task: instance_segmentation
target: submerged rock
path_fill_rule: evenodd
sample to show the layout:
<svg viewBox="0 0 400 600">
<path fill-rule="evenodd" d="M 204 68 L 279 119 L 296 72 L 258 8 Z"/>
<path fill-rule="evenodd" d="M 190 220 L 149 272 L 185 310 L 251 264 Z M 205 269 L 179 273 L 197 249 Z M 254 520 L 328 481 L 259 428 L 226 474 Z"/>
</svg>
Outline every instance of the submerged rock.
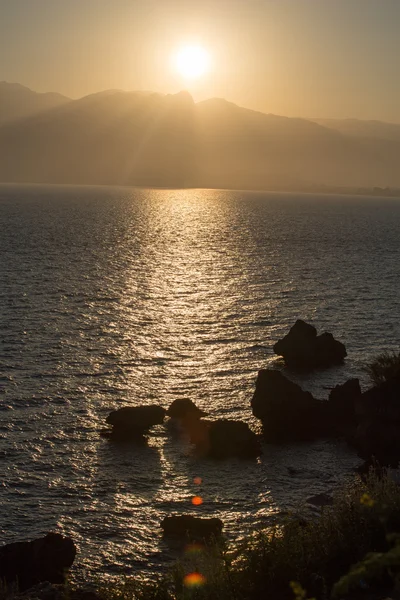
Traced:
<svg viewBox="0 0 400 600">
<path fill-rule="evenodd" d="M 161 523 L 161 526 L 165 535 L 170 535 L 185 538 L 206 539 L 212 537 L 217 537 L 221 535 L 223 527 L 223 522 L 217 518 L 201 518 L 188 515 L 181 515 L 179 516 L 173 516 L 165 517 Z"/>
<path fill-rule="evenodd" d="M 112 425 L 112 430 L 107 434 L 111 439 L 121 441 L 134 441 L 139 442 L 144 440 L 144 434 L 153 426 L 163 423 L 166 413 L 165 409 L 156 405 L 148 405 L 150 406 L 125 407 L 110 413 L 106 420 L 108 424 Z M 104 436 L 108 432 L 103 432 Z"/>
<path fill-rule="evenodd" d="M 263 424 L 265 438 L 269 441 L 274 442 L 293 441 L 309 439 L 325 435 L 328 428 L 322 414 L 321 401 L 314 399 L 311 393 L 302 390 L 300 386 L 289 380 L 279 370 L 269 370 L 265 369 L 259 371 L 256 382 L 256 388 L 251 403 L 254 416 L 260 419 Z"/>
<path fill-rule="evenodd" d="M 23 591 L 41 582 L 48 582 L 57 584 L 64 583 L 67 571 L 72 566 L 76 553 L 76 548 L 71 538 L 64 537 L 56 533 L 50 533 L 43 537 L 32 541 L 11 543 L 0 547 L 0 581 L 4 581 L 8 585 L 17 584 L 19 591 Z"/>
<path fill-rule="evenodd" d="M 329 366 L 342 363 L 347 354 L 345 347 L 342 343 L 334 339 L 333 334 L 326 332 L 317 337 L 317 330 L 311 325 L 301 320 L 297 320 L 287 335 L 276 343 L 273 348 L 275 353 L 283 357 L 287 365 L 292 368 L 311 369 L 318 367 L 329 367 Z"/>
</svg>

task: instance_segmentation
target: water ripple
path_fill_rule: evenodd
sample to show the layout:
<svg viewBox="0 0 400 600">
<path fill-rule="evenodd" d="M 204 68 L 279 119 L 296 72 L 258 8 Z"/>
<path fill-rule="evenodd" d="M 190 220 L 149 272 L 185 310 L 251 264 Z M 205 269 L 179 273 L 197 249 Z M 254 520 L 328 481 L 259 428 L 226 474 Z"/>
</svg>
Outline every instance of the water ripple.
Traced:
<svg viewBox="0 0 400 600">
<path fill-rule="evenodd" d="M 178 554 L 161 537 L 160 522 L 166 514 L 190 512 L 223 518 L 228 539 L 237 540 L 313 495 L 333 488 L 348 475 L 358 461 L 344 444 L 324 441 L 304 445 L 265 446 L 262 459 L 252 462 L 231 461 L 220 463 L 195 459 L 188 445 L 174 438 L 163 425 L 153 431 L 147 447 L 115 446 L 98 436 L 108 412 L 121 406 L 156 402 L 166 407 L 177 398 L 191 398 L 213 417 L 241 418 L 258 429 L 249 407 L 258 368 L 283 365 L 272 353 L 272 345 L 300 317 L 332 332 L 347 345 L 349 357 L 345 365 L 310 376 L 287 374 L 319 397 L 326 399 L 330 386 L 356 375 L 366 384 L 362 365 L 383 349 L 397 348 L 400 333 L 398 288 L 400 257 L 399 237 L 400 203 L 394 200 L 209 191 L 146 191 L 112 188 L 32 187 L 0 186 L 0 399 L 0 471 L 2 484 L 1 537 L 6 542 L 42 534 L 51 529 L 73 535 L 80 549 L 74 576 L 100 571 L 108 576 L 140 570 L 151 574 L 167 566 Z M 200 492 L 204 503 L 194 509 L 190 500 Z M 196 476 L 203 480 L 200 488 L 193 483 Z"/>
</svg>

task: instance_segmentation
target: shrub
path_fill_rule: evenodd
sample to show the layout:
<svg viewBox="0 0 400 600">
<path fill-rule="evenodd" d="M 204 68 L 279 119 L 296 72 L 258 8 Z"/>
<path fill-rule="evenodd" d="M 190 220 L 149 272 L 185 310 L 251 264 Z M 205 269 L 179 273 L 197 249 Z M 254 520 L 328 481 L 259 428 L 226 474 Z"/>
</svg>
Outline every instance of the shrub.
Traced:
<svg viewBox="0 0 400 600">
<path fill-rule="evenodd" d="M 392 352 L 384 352 L 378 356 L 369 364 L 365 368 L 366 373 L 368 374 L 372 384 L 378 386 L 390 379 L 400 379 L 400 353 Z"/>
<path fill-rule="evenodd" d="M 111 594 L 104 594 L 107 600 L 259 600 L 267 599 L 288 600 L 311 598 L 326 600 L 331 597 L 332 591 L 343 592 L 365 584 L 361 576 L 373 566 L 375 575 L 382 575 L 387 565 L 393 566 L 400 554 L 397 546 L 388 534 L 400 531 L 400 489 L 386 476 L 380 478 L 371 474 L 365 482 L 359 479 L 338 494 L 332 507 L 325 507 L 318 519 L 307 521 L 302 519 L 290 518 L 283 524 L 258 533 L 233 552 L 216 546 L 202 556 L 198 565 L 178 565 L 172 577 L 158 584 L 148 584 L 141 589 L 136 585 L 116 586 Z M 204 575 L 202 584 L 196 587 L 189 588 L 182 584 L 189 568 Z M 339 580 L 341 585 L 334 587 Z"/>
</svg>

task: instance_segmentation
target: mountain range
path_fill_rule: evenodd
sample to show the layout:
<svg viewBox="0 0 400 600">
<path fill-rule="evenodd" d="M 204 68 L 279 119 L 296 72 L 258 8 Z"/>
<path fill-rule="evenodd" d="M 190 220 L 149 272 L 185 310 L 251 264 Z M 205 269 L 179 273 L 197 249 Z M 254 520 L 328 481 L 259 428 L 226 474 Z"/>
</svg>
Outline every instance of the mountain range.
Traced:
<svg viewBox="0 0 400 600">
<path fill-rule="evenodd" d="M 374 121 L 291 118 L 253 111 L 218 98 L 196 103 L 186 91 L 171 95 L 143 92 L 106 91 L 73 100 L 58 94 L 38 94 L 20 85 L 3 82 L 0 86 L 0 182 L 13 182 L 129 185 L 171 187 L 211 187 L 245 189 L 309 189 L 321 187 L 363 188 L 380 187 L 400 188 L 400 125 Z"/>
</svg>

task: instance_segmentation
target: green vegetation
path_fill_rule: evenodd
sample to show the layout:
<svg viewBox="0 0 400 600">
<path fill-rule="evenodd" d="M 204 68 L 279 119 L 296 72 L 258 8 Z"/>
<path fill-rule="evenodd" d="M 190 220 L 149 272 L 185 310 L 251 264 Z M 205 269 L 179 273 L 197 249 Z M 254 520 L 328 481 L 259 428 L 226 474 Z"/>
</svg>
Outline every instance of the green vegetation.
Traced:
<svg viewBox="0 0 400 600">
<path fill-rule="evenodd" d="M 376 357 L 371 363 L 367 365 L 365 369 L 373 385 L 378 386 L 391 379 L 400 379 L 400 353 L 392 352 L 384 352 Z"/>
<path fill-rule="evenodd" d="M 260 600 L 264 599 L 279 600 L 334 599 L 354 597 L 353 593 L 367 593 L 369 598 L 373 598 L 374 585 L 381 591 L 392 589 L 400 572 L 400 538 L 397 534 L 400 530 L 400 489 L 387 477 L 379 478 L 372 474 L 364 481 L 358 479 L 338 495 L 333 506 L 324 508 L 319 518 L 309 522 L 291 517 L 284 524 L 259 533 L 244 545 L 234 551 L 216 546 L 206 552 L 192 566 L 180 564 L 169 577 L 156 583 L 140 584 L 129 579 L 103 589 L 102 594 L 108 600 Z M 185 575 L 195 571 L 203 576 L 193 576 L 185 586 Z"/>
</svg>

